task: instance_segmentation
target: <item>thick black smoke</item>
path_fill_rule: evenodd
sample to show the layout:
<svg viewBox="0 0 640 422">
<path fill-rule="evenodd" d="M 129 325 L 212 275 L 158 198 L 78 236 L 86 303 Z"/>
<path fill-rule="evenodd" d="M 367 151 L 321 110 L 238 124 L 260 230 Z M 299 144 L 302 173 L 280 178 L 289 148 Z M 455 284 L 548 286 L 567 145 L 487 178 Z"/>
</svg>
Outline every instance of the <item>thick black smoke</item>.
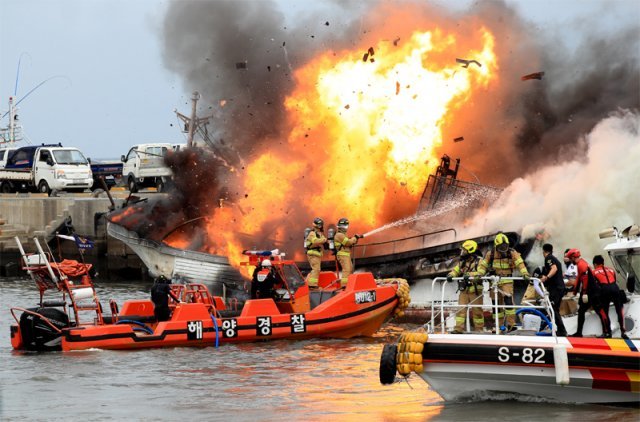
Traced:
<svg viewBox="0 0 640 422">
<path fill-rule="evenodd" d="M 580 138 L 611 112 L 621 108 L 640 109 L 640 27 L 622 28 L 615 34 L 590 34 L 575 51 L 567 51 L 562 41 L 535 28 L 503 1 L 479 2 L 462 12 L 453 12 L 426 2 L 333 2 L 313 12 L 284 15 L 273 1 L 199 1 L 180 0 L 171 2 L 163 26 L 164 62 L 169 69 L 182 77 L 186 93 L 197 89 L 202 95 L 199 115 L 214 113 L 213 152 L 226 158 L 226 163 L 204 154 L 187 152 L 173 156 L 169 162 L 174 171 L 178 188 L 167 204 L 148 206 L 147 212 L 165 219 L 161 222 L 144 223 L 149 227 L 170 227 L 173 223 L 209 214 L 221 198 L 232 201 L 243 192 L 235 192 L 233 184 L 243 176 L 244 164 L 263 153 L 288 135 L 283 101 L 296 85 L 293 73 L 320 52 L 357 48 L 385 40 L 406 39 L 415 30 L 429 30 L 437 27 L 464 33 L 481 24 L 495 35 L 495 49 L 500 63 L 498 83 L 489 91 L 475 93 L 454 115 L 455 120 L 443 128 L 445 141 L 464 135 L 465 142 L 444 142 L 439 152 L 462 158 L 464 169 L 478 176 L 482 182 L 505 186 L 511 181 L 543 166 L 568 160 L 583 152 Z M 425 23 L 417 28 L 390 22 L 390 13 L 407 9 L 412 20 Z M 546 72 L 542 80 L 520 81 L 520 75 L 540 71 Z M 442 52 L 454 60 L 457 51 Z M 167 220 L 168 212 L 177 214 Z"/>
<path fill-rule="evenodd" d="M 214 137 L 218 147 L 236 159 L 232 164 L 241 166 L 245 157 L 261 152 L 259 142 L 280 137 L 283 129 L 284 116 L 283 101 L 295 85 L 293 71 L 318 52 L 348 44 L 355 31 L 344 17 L 336 18 L 336 7 L 319 16 L 300 16 L 290 26 L 274 1 L 173 1 L 168 9 L 164 25 L 164 62 L 169 69 L 183 77 L 184 85 L 190 90 L 198 90 L 209 105 L 203 111 L 214 115 L 213 125 L 217 128 Z M 355 8 L 357 3 L 342 2 L 341 6 L 343 11 Z"/>
</svg>

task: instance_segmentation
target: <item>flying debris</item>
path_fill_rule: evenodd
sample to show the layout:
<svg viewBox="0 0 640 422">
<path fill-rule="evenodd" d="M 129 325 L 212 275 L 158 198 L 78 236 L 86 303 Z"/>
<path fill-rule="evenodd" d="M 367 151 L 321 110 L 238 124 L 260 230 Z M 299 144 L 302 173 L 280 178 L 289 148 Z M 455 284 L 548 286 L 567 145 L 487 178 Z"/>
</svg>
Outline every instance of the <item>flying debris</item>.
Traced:
<svg viewBox="0 0 640 422">
<path fill-rule="evenodd" d="M 370 62 L 374 62 L 373 56 L 375 53 L 373 47 L 369 47 L 367 51 L 363 56 L 363 61 L 366 62 L 370 57 Z"/>
<path fill-rule="evenodd" d="M 522 82 L 523 81 L 536 79 L 537 80 L 542 80 L 543 76 L 544 76 L 545 72 L 536 72 L 534 73 L 528 74 L 521 77 Z"/>
<path fill-rule="evenodd" d="M 452 140 L 455 142 L 460 142 L 464 140 L 464 137 L 460 136 L 462 137 L 457 137 Z"/>
<path fill-rule="evenodd" d="M 329 26 L 330 25 L 328 21 L 326 21 L 325 24 L 325 26 Z"/>
<path fill-rule="evenodd" d="M 400 83 L 396 81 L 396 95 L 399 95 L 400 89 Z"/>
<path fill-rule="evenodd" d="M 400 37 L 397 37 L 397 38 L 393 40 L 393 42 L 394 46 L 398 46 L 399 40 L 400 42 Z"/>
<path fill-rule="evenodd" d="M 467 69 L 470 64 L 475 64 L 479 67 L 483 66 L 482 65 L 482 64 L 475 60 L 468 60 L 464 59 L 456 58 L 456 62 L 459 63 L 460 63 L 464 66 L 461 66 Z"/>
<path fill-rule="evenodd" d="M 238 62 L 235 64 L 236 68 L 237 69 L 247 69 L 247 62 Z"/>
</svg>

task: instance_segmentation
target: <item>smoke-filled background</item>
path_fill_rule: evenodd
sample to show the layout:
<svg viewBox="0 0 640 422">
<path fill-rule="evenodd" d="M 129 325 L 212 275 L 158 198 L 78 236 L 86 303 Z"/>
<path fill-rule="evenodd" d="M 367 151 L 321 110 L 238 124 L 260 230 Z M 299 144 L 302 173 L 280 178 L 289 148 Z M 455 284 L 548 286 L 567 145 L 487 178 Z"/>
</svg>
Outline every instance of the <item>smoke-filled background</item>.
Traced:
<svg viewBox="0 0 640 422">
<path fill-rule="evenodd" d="M 169 212 L 164 212 L 166 204 L 146 205 L 164 218 L 137 218 L 141 232 L 165 233 L 181 221 L 207 216 L 207 234 L 197 242 L 213 253 L 233 253 L 227 246 L 239 239 L 224 233 L 240 232 L 298 247 L 301 230 L 318 214 L 331 222 L 342 216 L 351 217 L 354 230 L 362 232 L 416 212 L 421 189 L 443 153 L 463 160 L 459 178 L 507 188 L 501 199 L 485 214 L 466 224 L 470 236 L 498 230 L 545 229 L 553 238 L 570 247 L 590 242 L 603 223 L 625 224 L 639 221 L 637 195 L 639 180 L 633 152 L 639 141 L 637 127 L 640 98 L 640 26 L 622 27 L 612 34 L 587 33 L 575 48 L 569 48 L 553 33 L 542 33 L 502 1 L 478 2 L 465 11 L 453 11 L 425 2 L 328 2 L 315 12 L 295 21 L 284 14 L 275 2 L 199 1 L 176 1 L 170 4 L 164 23 L 164 60 L 167 67 L 182 77 L 186 88 L 202 93 L 199 114 L 213 114 L 212 148 L 169 157 L 179 190 L 171 195 Z M 439 72 L 441 86 L 458 83 L 463 87 L 445 99 L 435 85 L 420 85 L 422 74 L 410 79 L 400 66 L 385 74 L 386 61 L 410 54 L 415 34 L 430 31 L 432 46 L 420 55 L 422 69 Z M 420 159 L 390 164 L 400 145 L 422 141 L 428 131 L 429 140 L 410 153 Z M 379 95 L 373 78 L 384 74 L 389 92 Z M 521 81 L 520 76 L 544 70 L 543 80 Z M 483 66 L 455 64 L 455 58 L 478 59 Z M 381 100 L 380 110 L 368 114 L 361 111 Z M 403 95 L 412 102 L 400 103 L 400 113 L 390 113 Z M 440 101 L 446 105 L 432 113 L 430 104 Z M 195 247 L 176 237 L 173 245 Z M 416 115 L 416 119 L 403 126 L 406 115 Z"/>
</svg>

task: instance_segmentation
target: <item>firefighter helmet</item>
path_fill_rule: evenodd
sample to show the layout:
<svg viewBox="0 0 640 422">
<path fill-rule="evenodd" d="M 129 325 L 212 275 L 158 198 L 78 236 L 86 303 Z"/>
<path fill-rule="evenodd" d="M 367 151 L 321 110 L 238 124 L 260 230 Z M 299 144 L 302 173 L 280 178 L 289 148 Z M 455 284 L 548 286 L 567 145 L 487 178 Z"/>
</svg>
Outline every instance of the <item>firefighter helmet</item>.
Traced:
<svg viewBox="0 0 640 422">
<path fill-rule="evenodd" d="M 571 259 L 576 258 L 576 259 L 581 257 L 581 254 L 579 249 L 577 249 L 573 248 L 575 249 L 571 249 L 564 255 L 568 258 Z"/>
<path fill-rule="evenodd" d="M 461 245 L 461 249 L 467 253 L 465 254 L 472 254 L 476 252 L 478 246 L 476 242 L 472 240 L 467 240 Z"/>
<path fill-rule="evenodd" d="M 338 221 L 337 225 L 338 229 L 347 230 L 349 225 L 349 220 L 346 218 L 342 218 Z"/>
<path fill-rule="evenodd" d="M 323 221 L 321 218 L 318 217 L 314 219 L 313 224 L 314 227 L 320 229 L 324 228 L 323 227 L 324 222 Z"/>
<path fill-rule="evenodd" d="M 494 245 L 497 251 L 501 252 L 505 252 L 508 250 L 509 246 L 509 240 L 507 236 L 503 233 L 498 233 L 495 238 L 494 241 Z"/>
<path fill-rule="evenodd" d="M 264 259 L 263 261 L 262 259 L 261 266 L 264 268 L 268 268 L 272 267 L 272 264 L 270 260 L 268 259 Z"/>
</svg>

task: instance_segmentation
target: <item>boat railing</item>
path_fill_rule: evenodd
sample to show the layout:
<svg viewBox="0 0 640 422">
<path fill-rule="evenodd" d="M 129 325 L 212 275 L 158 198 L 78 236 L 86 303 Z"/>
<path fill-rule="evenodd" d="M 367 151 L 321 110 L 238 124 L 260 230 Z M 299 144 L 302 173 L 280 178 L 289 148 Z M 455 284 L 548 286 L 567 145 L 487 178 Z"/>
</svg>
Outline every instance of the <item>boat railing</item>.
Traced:
<svg viewBox="0 0 640 422">
<path fill-rule="evenodd" d="M 428 246 L 427 241 L 427 237 L 433 236 L 449 232 L 453 232 L 454 240 L 457 238 L 457 231 L 453 228 L 448 228 L 427 233 L 381 242 L 370 243 L 359 245 L 355 245 L 352 250 L 353 259 L 363 258 L 367 257 L 367 248 L 376 250 L 376 255 L 383 253 L 377 249 L 384 248 L 385 250 L 384 254 L 393 254 L 410 250 L 424 248 Z"/>
<path fill-rule="evenodd" d="M 498 302 L 498 297 L 501 292 L 500 285 L 500 281 L 509 280 L 524 280 L 524 277 L 511 277 L 485 276 L 483 277 L 476 277 L 472 279 L 482 282 L 483 292 L 488 291 L 493 295 L 491 308 L 493 313 L 495 332 L 496 335 L 500 335 L 500 318 L 498 315 L 500 310 L 511 309 L 538 309 L 548 314 L 551 324 L 551 332 L 553 337 L 556 337 L 555 313 L 550 300 L 549 294 L 544 285 L 539 278 L 531 277 L 530 281 L 534 286 L 535 290 L 542 299 L 542 305 L 526 304 L 522 305 L 500 305 Z M 436 283 L 439 283 L 441 291 L 439 305 L 436 306 L 436 300 L 432 301 L 431 306 L 431 318 L 427 326 L 429 332 L 436 332 L 436 322 L 439 317 L 440 334 L 446 333 L 445 308 L 458 310 L 465 309 L 466 315 L 466 325 L 467 331 L 470 331 L 470 321 L 469 314 L 472 308 L 487 308 L 483 303 L 474 304 L 478 299 L 482 299 L 484 295 L 480 295 L 469 304 L 454 304 L 448 303 L 445 305 L 444 297 L 446 277 L 435 277 L 432 282 L 432 297 L 435 298 Z M 455 282 L 471 280 L 469 278 L 461 277 L 455 277 L 451 279 Z"/>
</svg>

